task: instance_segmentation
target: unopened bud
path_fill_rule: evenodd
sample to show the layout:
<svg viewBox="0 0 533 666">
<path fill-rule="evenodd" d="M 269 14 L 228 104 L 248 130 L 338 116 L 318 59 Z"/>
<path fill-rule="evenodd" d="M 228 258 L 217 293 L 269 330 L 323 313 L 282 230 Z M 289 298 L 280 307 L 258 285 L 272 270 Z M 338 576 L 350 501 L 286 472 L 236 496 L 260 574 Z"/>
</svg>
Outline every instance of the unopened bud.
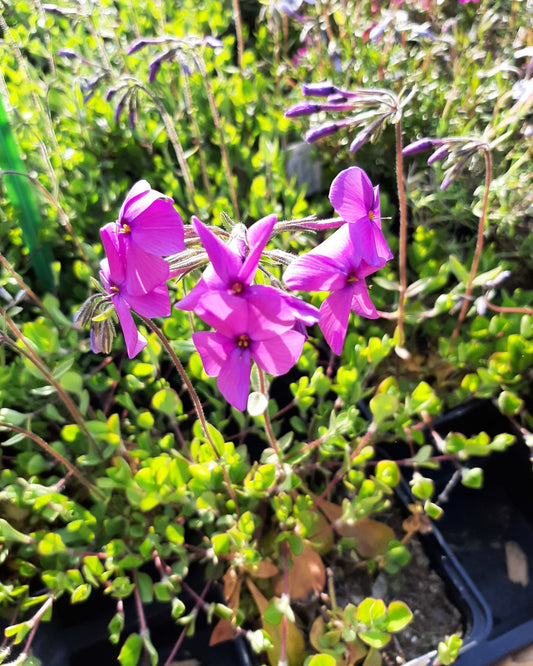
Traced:
<svg viewBox="0 0 533 666">
<path fill-rule="evenodd" d="M 327 82 L 304 84 L 302 86 L 302 93 L 307 96 L 327 96 L 335 93 L 339 90 L 332 83 L 325 81 Z"/>
<path fill-rule="evenodd" d="M 305 135 L 305 139 L 309 144 L 322 138 L 333 134 L 337 132 L 340 127 L 338 123 L 333 121 L 329 121 L 307 131 Z"/>
<path fill-rule="evenodd" d="M 317 112 L 321 109 L 321 105 L 313 102 L 309 103 L 305 102 L 301 102 L 292 106 L 284 112 L 284 116 L 287 118 L 310 115 Z"/>
<path fill-rule="evenodd" d="M 441 145 L 440 141 L 429 138 L 422 138 L 411 143 L 403 149 L 402 153 L 404 156 L 408 156 L 416 154 L 427 151 L 436 145 Z"/>
</svg>

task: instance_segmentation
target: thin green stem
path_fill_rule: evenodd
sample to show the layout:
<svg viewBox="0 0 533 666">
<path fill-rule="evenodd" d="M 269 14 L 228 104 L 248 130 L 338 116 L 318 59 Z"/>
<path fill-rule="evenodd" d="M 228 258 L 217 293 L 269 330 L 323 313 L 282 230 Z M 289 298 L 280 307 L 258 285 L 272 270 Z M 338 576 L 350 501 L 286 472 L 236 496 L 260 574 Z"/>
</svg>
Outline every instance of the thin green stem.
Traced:
<svg viewBox="0 0 533 666">
<path fill-rule="evenodd" d="M 198 214 L 199 210 L 195 201 L 194 188 L 191 174 L 184 151 L 174 126 L 172 119 L 161 102 L 145 87 L 137 83 L 135 85 L 145 93 L 151 100 L 156 107 L 160 115 L 177 158 L 185 183 L 190 202 L 195 212 Z"/>
<path fill-rule="evenodd" d="M 137 315 L 145 324 L 158 338 L 169 355 L 187 389 L 192 400 L 205 437 L 212 449 L 221 467 L 229 494 L 235 505 L 237 514 L 240 514 L 237 498 L 226 468 L 224 460 L 218 450 L 209 430 L 209 425 L 207 420 L 200 400 L 181 362 L 163 332 L 149 319 L 143 316 Z"/>
<path fill-rule="evenodd" d="M 237 195 L 233 181 L 231 167 L 227 151 L 224 134 L 220 117 L 217 107 L 211 83 L 208 76 L 204 61 L 201 55 L 197 55 L 195 59 L 203 79 L 210 108 L 215 126 L 219 136 L 220 150 L 223 164 L 230 192 L 235 216 L 240 222 L 240 213 Z"/>
<path fill-rule="evenodd" d="M 487 145 L 482 147 L 485 160 L 485 189 L 480 217 L 478 227 L 478 231 L 475 252 L 465 293 L 462 307 L 455 327 L 451 337 L 451 349 L 459 333 L 460 328 L 466 316 L 470 303 L 470 299 L 473 289 L 473 282 L 477 273 L 478 268 L 483 248 L 484 238 L 485 222 L 488 208 L 488 204 L 492 174 L 492 162 L 490 150 Z"/>
<path fill-rule="evenodd" d="M 48 443 L 39 436 L 23 428 L 4 422 L 0 422 L 0 429 L 5 428 L 24 435 L 31 439 L 61 464 L 66 467 L 69 472 L 78 479 L 82 485 L 86 487 L 90 492 L 94 493 L 103 499 L 104 497 L 100 490 L 88 481 L 74 465 L 51 447 Z"/>
</svg>

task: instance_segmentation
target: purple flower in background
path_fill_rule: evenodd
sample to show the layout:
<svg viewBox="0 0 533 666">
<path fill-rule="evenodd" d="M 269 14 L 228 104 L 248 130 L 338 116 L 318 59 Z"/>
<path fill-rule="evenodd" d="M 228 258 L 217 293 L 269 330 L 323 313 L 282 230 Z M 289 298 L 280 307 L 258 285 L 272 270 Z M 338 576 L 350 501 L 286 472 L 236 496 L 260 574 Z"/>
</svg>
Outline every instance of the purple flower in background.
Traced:
<svg viewBox="0 0 533 666">
<path fill-rule="evenodd" d="M 322 243 L 309 252 L 299 257 L 289 265 L 284 274 L 284 282 L 289 288 L 306 291 L 329 291 L 333 292 L 323 301 L 320 310 L 319 325 L 327 341 L 334 353 L 340 355 L 346 335 L 350 311 L 367 318 L 377 318 L 378 314 L 369 296 L 365 280 L 367 276 L 378 270 L 379 266 L 371 265 L 361 258 L 360 240 L 356 224 L 345 224 Z"/>
<path fill-rule="evenodd" d="M 254 312 L 246 300 L 242 299 L 234 303 L 227 318 L 222 312 L 217 324 L 217 331 L 206 331 L 194 333 L 192 339 L 200 355 L 206 374 L 212 377 L 217 377 L 217 385 L 221 393 L 232 406 L 241 411 L 245 409 L 249 392 L 251 365 L 252 359 L 263 370 L 272 375 L 285 374 L 297 361 L 300 356 L 306 336 L 297 330 L 287 330 L 281 335 L 261 323 L 256 317 Z M 206 294 L 207 300 L 214 295 Z"/>
<path fill-rule="evenodd" d="M 179 309 L 193 311 L 209 325 L 218 328 L 222 311 L 231 319 L 233 310 L 241 307 L 242 301 L 246 301 L 253 316 L 259 325 L 269 328 L 273 333 L 280 333 L 292 328 L 297 319 L 308 325 L 318 321 L 318 311 L 314 307 L 304 303 L 298 299 L 271 286 L 252 284 L 256 273 L 260 258 L 273 230 L 276 219 L 276 215 L 269 215 L 255 223 L 241 234 L 234 235 L 227 245 L 197 218 L 193 217 L 192 224 L 202 243 L 212 263 L 204 272 L 202 277 L 190 293 L 176 304 Z"/>
<path fill-rule="evenodd" d="M 371 182 L 366 173 L 360 167 L 351 167 L 339 173 L 331 185 L 329 197 L 332 205 L 338 214 L 347 222 L 357 226 L 358 243 L 354 247 L 356 253 L 353 259 L 358 262 L 362 259 L 372 266 L 381 267 L 393 256 L 381 230 L 381 222 L 379 196 L 379 186 L 373 187 Z"/>
<path fill-rule="evenodd" d="M 141 180 L 132 187 L 121 207 L 116 225 L 116 233 L 120 250 L 127 264 L 130 289 L 131 293 L 141 294 L 150 291 L 156 286 L 169 278 L 169 268 L 167 263 L 162 257 L 185 250 L 183 220 L 172 204 L 172 199 L 151 188 L 147 181 Z"/>
<path fill-rule="evenodd" d="M 114 223 L 108 223 L 100 231 L 106 257 L 100 264 L 100 278 L 105 289 L 109 295 L 117 315 L 124 334 L 128 355 L 132 359 L 146 346 L 147 340 L 137 331 L 130 309 L 143 316 L 148 317 L 168 316 L 170 312 L 170 301 L 165 279 L 145 293 L 132 293 L 130 285 L 130 272 L 121 249 Z"/>
</svg>

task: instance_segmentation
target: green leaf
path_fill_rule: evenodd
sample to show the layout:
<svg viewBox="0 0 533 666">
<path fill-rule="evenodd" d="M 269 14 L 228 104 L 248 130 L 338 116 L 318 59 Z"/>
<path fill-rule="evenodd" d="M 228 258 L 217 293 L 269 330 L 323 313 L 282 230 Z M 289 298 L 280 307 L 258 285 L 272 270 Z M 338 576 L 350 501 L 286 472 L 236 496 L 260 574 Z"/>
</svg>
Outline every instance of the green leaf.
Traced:
<svg viewBox="0 0 533 666">
<path fill-rule="evenodd" d="M 49 555 L 53 555 L 64 552 L 67 549 L 61 538 L 59 534 L 55 533 L 48 533 L 43 536 L 38 545 L 38 550 L 41 555 L 45 556 Z"/>
<path fill-rule="evenodd" d="M 32 538 L 28 535 L 22 533 L 14 528 L 4 519 L 0 518 L 0 542 L 17 542 L 21 543 L 28 544 L 32 543 Z"/>
<path fill-rule="evenodd" d="M 378 649 L 382 649 L 390 640 L 390 634 L 386 632 L 370 629 L 372 630 L 360 631 L 358 633 L 358 637 L 365 643 L 370 646 Z"/>
<path fill-rule="evenodd" d="M 375 476 L 381 481 L 391 488 L 393 488 L 397 486 L 400 480 L 400 472 L 398 466 L 395 462 L 388 460 L 382 460 L 377 463 L 375 472 Z"/>
<path fill-rule="evenodd" d="M 394 418 L 397 414 L 399 409 L 399 400 L 395 395 L 383 393 L 385 394 L 379 394 L 373 397 L 370 401 L 370 409 L 373 415 L 375 422 L 378 424 L 390 418 Z"/>
<path fill-rule="evenodd" d="M 150 638 L 149 634 L 145 634 L 143 637 L 143 642 L 145 649 L 149 655 L 150 661 L 151 666 L 156 666 L 158 662 L 158 654 Z"/>
<path fill-rule="evenodd" d="M 123 666 L 137 666 L 140 658 L 143 645 L 143 641 L 140 635 L 134 633 L 129 636 L 122 647 L 118 659 Z"/>
<path fill-rule="evenodd" d="M 123 613 L 116 613 L 111 620 L 108 625 L 109 637 L 110 643 L 117 644 L 120 639 L 120 635 L 124 627 L 125 622 L 125 618 Z"/>
<path fill-rule="evenodd" d="M 483 485 L 483 469 L 479 467 L 472 468 L 464 468 L 461 470 L 462 484 L 467 487 L 472 488 L 481 488 Z"/>
<path fill-rule="evenodd" d="M 388 632 L 397 632 L 403 629 L 409 624 L 413 617 L 412 613 L 406 604 L 400 601 L 394 601 L 389 604 L 387 611 L 386 628 Z"/>
<path fill-rule="evenodd" d="M 437 648 L 438 656 L 438 660 L 445 666 L 447 666 L 455 661 L 459 653 L 463 640 L 454 634 L 444 641 L 439 643 Z"/>
<path fill-rule="evenodd" d="M 172 418 L 177 416 L 181 411 L 181 402 L 175 390 L 168 388 L 164 388 L 154 394 L 152 401 L 152 407 Z"/>
<path fill-rule="evenodd" d="M 459 282 L 467 284 L 469 280 L 469 272 L 458 260 L 454 255 L 450 255 L 449 258 L 450 267 Z"/>
<path fill-rule="evenodd" d="M 361 602 L 357 607 L 356 615 L 357 620 L 369 626 L 373 625 L 375 621 L 385 617 L 387 611 L 383 600 L 369 597 Z"/>
<path fill-rule="evenodd" d="M 432 497 L 434 490 L 434 483 L 432 479 L 424 477 L 419 473 L 414 473 L 410 483 L 413 495 L 417 498 L 423 500 L 428 500 Z"/>
<path fill-rule="evenodd" d="M 89 584 L 82 584 L 74 589 L 71 596 L 71 603 L 79 603 L 84 601 L 88 599 L 91 593 L 92 589 Z"/>
<path fill-rule="evenodd" d="M 315 655 L 307 662 L 305 666 L 335 666 L 337 662 L 333 656 L 324 654 L 318 654 L 320 655 Z"/>
</svg>

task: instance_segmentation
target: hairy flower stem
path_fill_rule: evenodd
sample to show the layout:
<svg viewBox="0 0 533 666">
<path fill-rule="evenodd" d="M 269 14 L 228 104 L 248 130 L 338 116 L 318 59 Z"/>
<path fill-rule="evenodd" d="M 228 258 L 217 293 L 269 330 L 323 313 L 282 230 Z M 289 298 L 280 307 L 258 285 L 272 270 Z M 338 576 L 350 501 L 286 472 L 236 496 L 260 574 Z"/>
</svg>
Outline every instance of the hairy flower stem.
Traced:
<svg viewBox="0 0 533 666">
<path fill-rule="evenodd" d="M 237 514 L 240 514 L 236 495 L 226 468 L 225 463 L 214 442 L 209 431 L 209 425 L 207 420 L 200 400 L 181 362 L 171 346 L 168 340 L 159 327 L 154 324 L 151 320 L 138 314 L 139 317 L 151 331 L 155 333 L 158 338 L 169 355 L 186 387 L 193 402 L 196 413 L 199 420 L 205 437 L 212 449 L 221 467 L 229 494 L 235 505 Z"/>
<path fill-rule="evenodd" d="M 403 347 L 405 340 L 404 326 L 405 310 L 405 302 L 407 287 L 407 276 L 406 272 L 407 262 L 407 230 L 408 226 L 407 211 L 403 166 L 402 143 L 402 130 L 401 119 L 395 124 L 396 140 L 396 174 L 400 214 L 399 255 L 399 281 L 400 285 L 399 296 L 397 333 L 397 346 Z"/>
<path fill-rule="evenodd" d="M 232 201 L 235 216 L 237 220 L 240 220 L 240 213 L 237 196 L 232 176 L 231 167 L 226 147 L 225 139 L 221 121 L 216 104 L 212 86 L 208 76 L 204 61 L 201 56 L 196 56 L 195 60 L 203 79 L 210 108 L 215 126 L 219 136 L 220 148 L 221 155 Z"/>
<path fill-rule="evenodd" d="M 268 402 L 269 396 L 266 384 L 264 373 L 261 368 L 257 367 L 259 379 L 260 392 L 267 397 L 267 406 L 264 412 L 265 429 L 269 443 L 272 448 L 276 453 L 281 462 L 282 459 L 280 450 L 278 446 L 276 438 L 271 425 L 270 417 L 268 413 Z"/>
<path fill-rule="evenodd" d="M 63 388 L 59 382 L 55 380 L 50 370 L 30 346 L 23 335 L 2 307 L 0 313 L 11 332 L 24 347 L 20 347 L 6 335 L 0 337 L 0 341 L 9 345 L 13 350 L 27 358 L 43 376 L 47 382 L 53 387 L 83 433 L 87 438 L 97 454 L 101 454 L 99 445 L 88 430 L 85 424 L 84 416 L 68 394 Z"/>
<path fill-rule="evenodd" d="M 470 303 L 470 299 L 473 288 L 473 284 L 478 268 L 483 248 L 485 223 L 488 206 L 489 195 L 492 176 L 492 162 L 490 150 L 487 146 L 482 146 L 485 160 L 485 189 L 481 213 L 479 220 L 476 247 L 462 306 L 458 317 L 457 322 L 451 337 L 450 350 L 453 348 L 453 344 L 459 333 L 460 328 L 466 316 Z"/>
<path fill-rule="evenodd" d="M 239 0 L 232 0 L 233 14 L 234 21 L 235 25 L 238 49 L 238 66 L 241 71 L 242 69 L 242 63 L 244 52 L 244 44 L 241 13 L 240 9 Z"/>
<path fill-rule="evenodd" d="M 82 485 L 86 487 L 90 492 L 95 494 L 101 499 L 105 498 L 99 489 L 88 481 L 78 470 L 73 464 L 56 451 L 44 440 L 39 436 L 23 428 L 4 422 L 0 422 L 0 429 L 6 428 L 15 432 L 23 434 L 35 442 L 50 455 L 54 458 L 61 464 L 66 467 L 69 472 L 78 479 Z"/>
<path fill-rule="evenodd" d="M 185 183 L 190 202 L 195 212 L 199 215 L 199 210 L 195 201 L 194 190 L 191 173 L 180 141 L 174 126 L 172 119 L 161 102 L 146 88 L 137 83 L 136 85 L 148 95 L 156 107 L 164 124 L 167 134 L 175 152 Z"/>
<path fill-rule="evenodd" d="M 186 75 L 182 77 L 184 99 L 185 97 L 185 105 L 191 128 L 194 139 L 198 147 L 198 156 L 200 169 L 205 192 L 211 205 L 214 203 L 213 198 L 213 189 L 209 178 L 205 161 L 203 154 L 198 124 L 196 119 L 196 115 L 193 110 L 193 105 L 191 92 L 187 76 Z"/>
</svg>

